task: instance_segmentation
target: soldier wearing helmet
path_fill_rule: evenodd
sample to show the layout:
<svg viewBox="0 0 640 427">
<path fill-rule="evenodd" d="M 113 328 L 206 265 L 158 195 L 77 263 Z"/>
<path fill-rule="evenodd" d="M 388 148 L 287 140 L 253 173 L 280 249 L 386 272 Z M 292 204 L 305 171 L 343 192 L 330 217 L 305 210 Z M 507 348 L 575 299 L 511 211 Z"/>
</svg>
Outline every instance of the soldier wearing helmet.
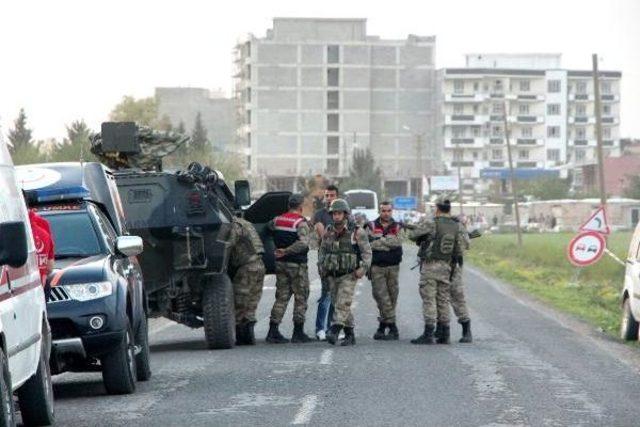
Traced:
<svg viewBox="0 0 640 427">
<path fill-rule="evenodd" d="M 329 210 L 332 216 L 333 224 L 329 225 L 320 243 L 318 258 L 318 264 L 321 276 L 329 282 L 334 309 L 331 327 L 327 336 L 327 341 L 333 345 L 337 342 L 340 331 L 344 329 L 345 337 L 341 344 L 341 346 L 355 345 L 354 322 L 351 306 L 357 281 L 365 275 L 371 264 L 372 254 L 367 234 L 357 225 L 348 221 L 350 210 L 348 203 L 342 199 L 336 199 L 331 204 Z"/>
<path fill-rule="evenodd" d="M 463 242 L 459 224 L 450 216 L 451 204 L 447 195 L 442 195 L 436 201 L 436 212 L 433 220 L 428 220 L 418 225 L 416 229 L 412 230 L 408 237 L 420 245 L 419 255 L 421 266 L 421 273 L 419 285 L 419 291 L 423 301 L 424 333 L 410 342 L 414 344 L 434 344 L 434 334 L 439 344 L 448 344 L 450 339 L 449 318 L 449 309 L 451 265 L 454 258 L 462 255 Z"/>
<path fill-rule="evenodd" d="M 293 294 L 294 298 L 293 318 L 294 326 L 293 335 L 291 339 L 291 343 L 306 343 L 312 340 L 304 333 L 304 326 L 308 299 L 310 291 L 308 275 L 308 260 L 307 255 L 309 250 L 310 228 L 306 219 L 302 214 L 304 198 L 301 194 L 292 194 L 288 201 L 288 212 L 274 218 L 270 224 L 270 228 L 274 236 L 276 264 L 276 290 L 275 301 L 271 313 L 270 326 L 266 341 L 270 343 L 279 344 L 289 342 L 279 331 L 279 326 L 284 316 L 289 301 Z"/>
</svg>

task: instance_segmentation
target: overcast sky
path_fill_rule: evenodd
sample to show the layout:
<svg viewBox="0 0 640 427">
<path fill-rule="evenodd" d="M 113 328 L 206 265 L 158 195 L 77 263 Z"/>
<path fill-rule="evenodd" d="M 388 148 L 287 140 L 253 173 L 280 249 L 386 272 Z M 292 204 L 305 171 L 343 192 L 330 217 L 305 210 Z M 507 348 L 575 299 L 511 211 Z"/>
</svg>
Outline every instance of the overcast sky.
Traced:
<svg viewBox="0 0 640 427">
<path fill-rule="evenodd" d="M 231 52 L 237 36 L 250 32 L 263 37 L 274 16 L 298 17 L 355 17 L 368 19 L 368 33 L 386 38 L 404 38 L 409 34 L 437 36 L 436 55 L 438 67 L 463 66 L 465 52 L 562 52 L 564 68 L 590 69 L 592 53 L 598 53 L 602 60 L 601 69 L 622 70 L 621 136 L 640 137 L 640 0 L 571 1 L 565 0 L 498 1 L 494 0 L 389 1 L 385 2 L 332 0 L 314 2 L 297 0 L 268 1 L 120 0 L 44 0 L 0 0 L 0 123 L 5 134 L 21 107 L 25 107 L 36 138 L 61 137 L 65 134 L 64 124 L 83 117 L 95 130 L 123 95 L 151 96 L 155 86 L 193 86 L 231 90 Z"/>
</svg>

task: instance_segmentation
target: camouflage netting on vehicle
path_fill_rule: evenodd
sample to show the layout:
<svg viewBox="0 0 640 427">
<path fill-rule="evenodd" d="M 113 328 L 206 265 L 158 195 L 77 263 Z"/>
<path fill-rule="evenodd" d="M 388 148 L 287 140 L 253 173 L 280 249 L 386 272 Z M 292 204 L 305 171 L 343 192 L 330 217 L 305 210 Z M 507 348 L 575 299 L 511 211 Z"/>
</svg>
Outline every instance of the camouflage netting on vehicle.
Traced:
<svg viewBox="0 0 640 427">
<path fill-rule="evenodd" d="M 139 148 L 139 152 L 135 153 L 114 151 L 107 151 L 103 149 L 103 144 L 101 133 L 97 133 L 91 140 L 91 152 L 98 157 L 102 163 L 113 169 L 134 168 L 138 168 L 144 170 L 161 170 L 162 159 L 171 154 L 184 145 L 189 143 L 191 137 L 179 133 L 167 131 L 157 131 L 148 127 L 140 126 L 137 131 L 137 140 Z"/>
</svg>

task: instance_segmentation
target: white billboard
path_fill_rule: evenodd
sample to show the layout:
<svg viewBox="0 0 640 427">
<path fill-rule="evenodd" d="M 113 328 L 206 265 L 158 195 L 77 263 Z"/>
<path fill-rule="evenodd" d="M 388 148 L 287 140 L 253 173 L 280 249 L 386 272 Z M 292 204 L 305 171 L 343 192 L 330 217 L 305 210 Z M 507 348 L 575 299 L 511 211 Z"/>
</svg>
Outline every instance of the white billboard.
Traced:
<svg viewBox="0 0 640 427">
<path fill-rule="evenodd" d="M 430 179 L 430 187 L 431 191 L 456 191 L 459 189 L 459 185 L 458 176 L 432 176 Z"/>
</svg>

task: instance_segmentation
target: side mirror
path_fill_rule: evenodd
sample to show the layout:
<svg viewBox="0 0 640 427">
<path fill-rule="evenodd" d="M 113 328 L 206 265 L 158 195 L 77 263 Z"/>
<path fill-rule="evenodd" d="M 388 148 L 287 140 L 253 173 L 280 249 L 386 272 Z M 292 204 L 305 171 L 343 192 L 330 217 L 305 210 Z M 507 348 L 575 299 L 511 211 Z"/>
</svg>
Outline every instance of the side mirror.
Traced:
<svg viewBox="0 0 640 427">
<path fill-rule="evenodd" d="M 236 208 L 241 208 L 245 206 L 249 206 L 251 203 L 251 194 L 250 185 L 247 180 L 236 180 L 234 186 L 235 184 L 235 200 Z"/>
<path fill-rule="evenodd" d="M 143 242 L 141 237 L 137 236 L 119 236 L 116 241 L 116 249 L 119 254 L 129 257 L 139 255 L 143 250 Z"/>
<path fill-rule="evenodd" d="M 27 237 L 25 223 L 18 220 L 18 222 L 6 222 L 0 224 L 0 265 L 7 265 L 14 268 L 20 267 L 26 263 L 28 258 Z"/>
</svg>

